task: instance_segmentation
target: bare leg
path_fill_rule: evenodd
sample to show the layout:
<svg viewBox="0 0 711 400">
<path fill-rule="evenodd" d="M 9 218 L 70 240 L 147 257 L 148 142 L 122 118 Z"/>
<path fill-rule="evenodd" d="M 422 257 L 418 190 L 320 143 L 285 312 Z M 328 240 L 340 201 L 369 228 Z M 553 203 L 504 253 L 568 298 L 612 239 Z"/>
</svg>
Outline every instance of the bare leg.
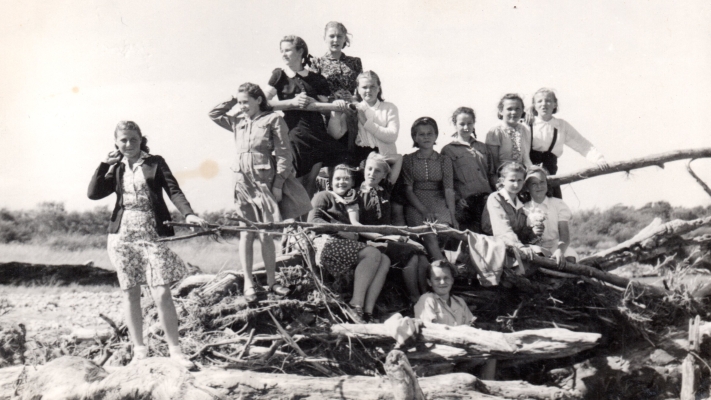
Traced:
<svg viewBox="0 0 711 400">
<path fill-rule="evenodd" d="M 372 247 L 366 247 L 358 252 L 359 262 L 355 270 L 354 285 L 354 289 L 353 296 L 350 302 L 351 306 L 358 306 L 362 307 L 364 304 L 366 293 L 374 278 L 378 270 L 382 258 L 380 251 Z"/>
<path fill-rule="evenodd" d="M 170 286 L 167 284 L 150 288 L 158 311 L 159 317 L 165 333 L 166 340 L 170 346 L 179 346 L 178 321 L 178 316 L 173 301 Z"/>
<path fill-rule="evenodd" d="M 404 205 L 394 202 L 391 204 L 392 216 L 392 223 L 396 226 L 405 226 L 407 225 L 405 221 L 404 212 Z"/>
<path fill-rule="evenodd" d="M 316 163 L 312 168 L 310 173 L 298 178 L 300 182 L 306 190 L 311 199 L 317 191 L 316 182 L 319 172 L 322 167 L 322 163 Z"/>
<path fill-rule="evenodd" d="M 428 272 L 430 264 L 426 257 L 421 254 L 418 258 L 418 270 L 417 268 L 418 276 L 418 282 L 420 293 L 426 293 L 428 290 L 428 282 L 427 284 L 428 276 Z"/>
<path fill-rule="evenodd" d="M 419 274 L 418 271 L 419 257 L 416 255 L 411 258 L 403 269 L 403 276 L 410 300 L 413 304 L 417 302 L 421 294 L 420 289 L 418 283 L 418 278 Z"/>
<path fill-rule="evenodd" d="M 244 273 L 244 292 L 254 287 L 253 274 L 252 275 L 253 263 L 253 245 L 255 234 L 251 232 L 240 232 L 239 253 L 239 260 Z"/>
<path fill-rule="evenodd" d="M 140 284 L 124 291 L 124 307 L 126 318 L 126 322 L 132 342 L 136 346 L 145 346 L 143 339 L 142 322 L 142 312 L 140 299 L 141 295 L 141 291 Z"/>
<path fill-rule="evenodd" d="M 428 234 L 423 236 L 424 245 L 428 253 L 432 259 L 437 260 L 444 260 L 445 258 L 439 246 L 437 237 L 433 234 Z"/>
<path fill-rule="evenodd" d="M 390 260 L 386 255 L 381 255 L 380 262 L 376 273 L 370 285 L 367 290 L 365 299 L 364 312 L 367 313 L 372 314 L 375 304 L 384 284 L 391 264 Z"/>
<path fill-rule="evenodd" d="M 270 287 L 274 285 L 276 281 L 275 278 L 275 271 L 276 267 L 275 263 L 276 257 L 276 252 L 273 238 L 271 235 L 261 234 L 260 236 L 261 248 L 261 252 L 266 271 L 267 277 L 267 285 Z"/>
</svg>

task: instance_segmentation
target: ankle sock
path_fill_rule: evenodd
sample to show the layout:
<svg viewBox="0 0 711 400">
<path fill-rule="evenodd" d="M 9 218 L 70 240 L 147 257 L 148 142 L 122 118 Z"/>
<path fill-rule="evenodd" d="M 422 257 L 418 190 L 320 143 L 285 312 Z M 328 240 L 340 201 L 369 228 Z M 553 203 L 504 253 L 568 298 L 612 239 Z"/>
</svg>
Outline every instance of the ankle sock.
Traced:
<svg viewBox="0 0 711 400">
<path fill-rule="evenodd" d="M 148 357 L 148 347 L 144 345 L 145 346 L 134 346 L 133 349 L 133 359 L 137 360 L 142 359 L 144 359 Z"/>
</svg>

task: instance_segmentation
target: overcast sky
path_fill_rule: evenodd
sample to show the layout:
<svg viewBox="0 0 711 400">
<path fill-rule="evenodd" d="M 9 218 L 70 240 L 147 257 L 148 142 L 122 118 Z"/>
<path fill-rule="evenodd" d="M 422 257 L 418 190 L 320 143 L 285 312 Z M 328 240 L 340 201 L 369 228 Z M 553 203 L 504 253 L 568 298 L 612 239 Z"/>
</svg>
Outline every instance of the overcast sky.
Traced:
<svg viewBox="0 0 711 400">
<path fill-rule="evenodd" d="M 554 87 L 559 97 L 559 117 L 568 121 L 613 161 L 679 149 L 711 147 L 708 116 L 711 111 L 711 4 L 707 1 L 606 1 L 584 2 L 556 1 L 194 1 L 190 2 L 6 0 L 0 6 L 0 194 L 0 206 L 13 209 L 30 208 L 43 201 L 63 201 L 69 209 L 84 209 L 113 203 L 113 197 L 96 203 L 86 198 L 86 188 L 93 171 L 113 146 L 113 130 L 119 119 L 135 120 L 149 138 L 151 152 L 165 157 L 197 212 L 225 208 L 232 205 L 231 172 L 233 145 L 230 133 L 211 122 L 206 113 L 215 105 L 230 98 L 241 82 L 265 83 L 274 68 L 283 66 L 279 51 L 279 38 L 291 33 L 303 37 L 316 57 L 324 54 L 323 27 L 330 20 L 342 21 L 354 36 L 346 54 L 361 57 L 364 67 L 380 74 L 385 99 L 398 105 L 402 124 L 398 145 L 401 154 L 413 151 L 409 128 L 415 118 L 426 115 L 436 118 L 441 128 L 438 149 L 449 141 L 453 128 L 448 119 L 455 108 L 468 105 L 477 111 L 476 129 L 481 140 L 496 121 L 496 104 L 507 91 L 523 94 L 527 104 L 538 87 Z M 573 209 L 604 208 L 619 203 L 635 206 L 662 199 L 683 206 L 710 205 L 711 200 L 685 172 L 683 162 L 675 162 L 663 169 L 653 168 L 588 180 L 563 187 L 564 199 Z M 568 148 L 559 162 L 561 174 L 589 166 L 584 158 Z M 711 160 L 695 161 L 696 171 L 711 184 Z"/>
</svg>

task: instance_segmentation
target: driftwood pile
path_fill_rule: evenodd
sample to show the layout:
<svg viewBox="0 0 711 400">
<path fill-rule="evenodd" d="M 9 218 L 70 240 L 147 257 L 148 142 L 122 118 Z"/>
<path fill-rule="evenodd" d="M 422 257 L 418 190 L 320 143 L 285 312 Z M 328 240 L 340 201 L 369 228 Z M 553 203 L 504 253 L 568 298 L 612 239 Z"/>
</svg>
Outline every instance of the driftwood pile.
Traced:
<svg viewBox="0 0 711 400">
<path fill-rule="evenodd" d="M 535 269 L 525 276 L 505 275 L 501 286 L 484 288 L 465 276 L 457 280 L 453 291 L 467 302 L 477 319 L 474 327 L 448 327 L 429 325 L 422 328 L 415 347 L 398 349 L 386 324 L 349 324 L 345 310 L 349 290 L 340 293 L 331 289 L 331 278 L 313 265 L 311 252 L 304 245 L 307 231 L 362 231 L 413 236 L 433 232 L 461 239 L 466 234 L 441 225 L 431 225 L 413 228 L 294 223 L 260 224 L 243 221 L 243 226 L 211 226 L 208 231 L 184 236 L 221 235 L 247 230 L 302 237 L 298 251 L 277 258 L 279 283 L 293 290 L 288 299 L 262 293 L 256 306 L 247 304 L 241 294 L 242 276 L 238 271 L 191 275 L 174 287 L 173 292 L 181 320 L 181 345 L 200 370 L 191 374 L 170 370 L 175 367 L 162 357 L 168 354 L 150 296 L 144 296 L 144 316 L 152 358 L 127 368 L 122 367 L 130 358 L 130 346 L 125 327 L 107 319 L 112 331 L 103 338 L 88 338 L 87 345 L 73 353 L 82 358 L 62 357 L 41 367 L 15 367 L 0 369 L 0 398 L 36 398 L 38 388 L 48 388 L 53 379 L 61 379 L 68 393 L 77 393 L 76 398 L 319 398 L 407 399 L 580 398 L 662 398 L 678 396 L 681 389 L 681 366 L 677 375 L 664 375 L 660 368 L 673 369 L 689 352 L 676 339 L 680 333 L 686 339 L 686 321 L 696 315 L 709 321 L 707 302 L 711 284 L 692 285 L 687 276 L 704 272 L 711 250 L 711 237 L 698 234 L 698 229 L 711 226 L 711 217 L 690 221 L 654 222 L 626 243 L 563 266 L 538 256 L 530 260 Z M 407 316 L 409 308 L 394 268 L 377 307 L 382 318 L 397 312 Z M 634 262 L 655 265 L 661 284 L 650 285 L 609 272 L 614 268 Z M 612 164 L 612 173 L 683 158 L 711 157 L 711 149 L 655 157 L 630 164 Z M 474 376 L 486 358 L 498 359 L 497 381 L 482 381 Z M 701 343 L 711 329 L 697 322 L 693 354 L 708 358 L 708 345 Z M 696 391 L 708 384 L 709 369 L 698 361 L 694 371 Z M 611 360 L 627 351 L 634 351 L 625 368 L 614 370 Z M 600 173 L 593 172 L 556 178 L 560 184 Z M 658 363 L 649 368 L 648 360 Z"/>
</svg>

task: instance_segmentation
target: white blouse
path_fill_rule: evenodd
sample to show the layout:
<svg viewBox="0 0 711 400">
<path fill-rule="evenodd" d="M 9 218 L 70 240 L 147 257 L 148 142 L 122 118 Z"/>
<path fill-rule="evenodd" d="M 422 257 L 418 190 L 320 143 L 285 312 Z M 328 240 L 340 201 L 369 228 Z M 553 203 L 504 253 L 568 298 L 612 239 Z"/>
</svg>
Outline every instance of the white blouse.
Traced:
<svg viewBox="0 0 711 400">
<path fill-rule="evenodd" d="M 558 129 L 558 136 L 555 144 L 552 150 L 553 154 L 560 158 L 563 153 L 565 144 L 592 162 L 597 163 L 605 160 L 604 156 L 585 138 L 566 121 L 553 117 L 548 121 L 544 121 L 537 117 L 533 125 L 532 140 L 532 149 L 538 151 L 543 152 L 548 151 L 553 139 L 554 129 Z"/>
<path fill-rule="evenodd" d="M 363 147 L 377 147 L 381 155 L 390 155 L 397 154 L 397 149 L 396 142 L 399 131 L 399 114 L 398 109 L 393 103 L 377 101 L 375 105 L 371 107 L 363 100 L 358 106 L 365 114 L 367 120 L 365 124 L 359 124 L 359 131 L 356 140 L 356 144 Z"/>
</svg>

